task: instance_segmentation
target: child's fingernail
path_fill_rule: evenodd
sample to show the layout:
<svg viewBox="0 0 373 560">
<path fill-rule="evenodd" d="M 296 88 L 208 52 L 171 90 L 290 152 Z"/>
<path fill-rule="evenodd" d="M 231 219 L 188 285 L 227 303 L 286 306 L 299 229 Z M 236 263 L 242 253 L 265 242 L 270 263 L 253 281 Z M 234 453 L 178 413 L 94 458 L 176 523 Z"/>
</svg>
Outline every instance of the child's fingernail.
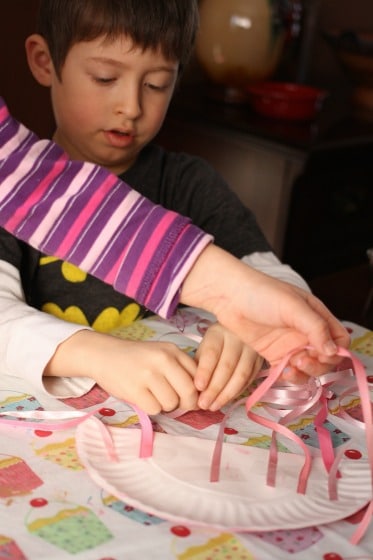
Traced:
<svg viewBox="0 0 373 560">
<path fill-rule="evenodd" d="M 302 372 L 308 375 L 312 375 L 315 373 L 315 369 L 314 365 L 306 362 L 302 360 L 300 360 L 297 364 L 297 368 Z"/>
<path fill-rule="evenodd" d="M 220 408 L 218 404 L 216 403 L 212 403 L 209 408 L 210 411 L 213 412 L 218 411 Z"/>
<path fill-rule="evenodd" d="M 199 392 L 202 391 L 204 387 L 203 388 L 202 383 L 197 380 L 194 380 L 194 383 L 195 387 Z"/>
<path fill-rule="evenodd" d="M 324 344 L 324 350 L 326 354 L 331 356 L 336 354 L 337 350 L 337 348 L 336 344 L 332 341 L 331 340 Z"/>
<path fill-rule="evenodd" d="M 209 408 L 210 404 L 210 400 L 202 397 L 198 400 L 198 405 L 201 409 L 206 410 Z"/>
<path fill-rule="evenodd" d="M 205 379 L 201 379 L 197 377 L 194 380 L 194 384 L 197 390 L 201 392 L 206 389 L 207 385 Z"/>
</svg>

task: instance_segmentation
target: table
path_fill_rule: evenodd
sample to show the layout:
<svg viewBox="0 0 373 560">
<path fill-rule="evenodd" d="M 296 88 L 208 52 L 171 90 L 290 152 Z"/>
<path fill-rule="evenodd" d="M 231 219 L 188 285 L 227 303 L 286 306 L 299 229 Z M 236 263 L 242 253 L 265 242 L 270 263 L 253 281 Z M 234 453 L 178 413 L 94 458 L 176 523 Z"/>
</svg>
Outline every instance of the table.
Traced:
<svg viewBox="0 0 373 560">
<path fill-rule="evenodd" d="M 295 558 L 299 560 L 367 560 L 373 558 L 373 523 L 357 546 L 349 542 L 364 512 L 356 512 L 346 519 L 324 525 L 288 530 L 260 531 L 240 533 L 168 521 L 141 511 L 110 494 L 93 482 L 80 462 L 75 445 L 76 427 L 51 432 L 38 423 L 34 429 L 21 426 L 11 427 L 0 420 L 0 559 L 25 560 L 57 560 L 71 558 L 78 560 L 202 560 L 278 560 Z M 138 427 L 138 418 L 131 407 L 110 397 L 96 387 L 82 398 L 59 401 L 38 394 L 19 380 L 2 376 L 0 382 L 0 412 L 58 410 L 64 411 L 97 410 L 96 414 L 104 423 L 124 430 Z M 189 334 L 201 334 L 209 321 L 208 314 L 186 307 L 174 320 L 168 322 L 155 318 L 148 318 L 116 331 L 115 335 L 135 339 L 159 339 L 173 341 L 189 352 L 197 344 L 189 338 Z M 223 416 L 221 411 L 214 413 L 197 411 L 175 419 L 161 414 L 152 419 L 156 431 L 214 439 Z M 364 364 L 368 374 L 373 372 L 373 332 L 353 323 L 345 323 L 352 336 L 352 349 Z M 253 429 L 239 422 L 235 426 L 233 416 L 225 433 L 225 438 L 249 446 L 268 447 L 269 438 L 265 429 L 257 425 Z M 292 427 L 310 447 L 315 448 L 315 429 L 308 415 Z M 349 437 L 329 419 L 328 426 L 331 431 L 336 449 Z M 352 398 L 342 404 L 352 413 L 360 408 L 358 399 Z M 372 490 L 367 487 L 367 499 Z"/>
</svg>

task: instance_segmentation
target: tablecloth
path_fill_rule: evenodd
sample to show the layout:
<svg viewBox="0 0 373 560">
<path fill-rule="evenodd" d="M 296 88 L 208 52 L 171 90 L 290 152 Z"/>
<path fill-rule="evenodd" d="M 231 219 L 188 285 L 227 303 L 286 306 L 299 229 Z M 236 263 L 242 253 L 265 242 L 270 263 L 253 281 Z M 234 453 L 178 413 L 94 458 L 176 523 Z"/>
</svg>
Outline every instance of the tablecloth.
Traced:
<svg viewBox="0 0 373 560">
<path fill-rule="evenodd" d="M 91 479 L 79 460 L 75 443 L 76 428 L 54 431 L 44 429 L 41 422 L 34 429 L 21 426 L 11 427 L 3 422 L 0 416 L 0 559 L 25 560 L 75 559 L 80 560 L 278 560 L 294 558 L 298 560 L 373 560 L 373 523 L 357 546 L 349 542 L 365 510 L 355 512 L 346 519 L 327 524 L 295 529 L 259 530 L 235 533 L 230 531 L 169 521 L 136 508 L 107 492 Z M 58 401 L 36 393 L 22 381 L 0 375 L 0 412 L 41 410 L 96 411 L 95 416 L 107 425 L 128 429 L 138 429 L 139 417 L 130 406 L 111 397 L 97 387 L 83 397 Z M 136 340 L 171 340 L 187 351 L 194 351 L 196 335 L 202 335 L 210 320 L 209 315 L 196 309 L 184 308 L 170 321 L 153 318 L 143 319 L 130 326 L 118 328 L 115 335 Z M 176 419 L 161 414 L 151 419 L 156 432 L 191 436 L 215 440 L 225 410 L 216 412 L 192 411 Z M 225 430 L 225 440 L 268 450 L 270 438 L 265 428 L 242 421 L 242 416 L 232 416 Z M 365 365 L 368 376 L 373 374 L 373 333 L 361 326 L 346 322 L 352 338 L 351 348 Z M 319 446 L 311 416 L 307 414 L 290 426 L 313 450 Z M 333 445 L 337 449 L 349 439 L 349 434 L 338 427 L 329 415 L 326 425 L 332 434 Z M 343 405 L 352 416 L 359 411 L 359 401 L 357 397 L 348 399 Z M 367 500 L 372 492 L 367 486 Z"/>
</svg>

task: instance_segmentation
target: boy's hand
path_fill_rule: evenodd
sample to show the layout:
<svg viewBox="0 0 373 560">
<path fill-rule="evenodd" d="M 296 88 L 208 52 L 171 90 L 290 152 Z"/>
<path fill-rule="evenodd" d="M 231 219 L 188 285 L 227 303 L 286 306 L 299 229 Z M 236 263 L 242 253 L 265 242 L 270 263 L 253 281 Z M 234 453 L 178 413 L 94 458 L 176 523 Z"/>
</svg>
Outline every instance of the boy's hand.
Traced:
<svg viewBox="0 0 373 560">
<path fill-rule="evenodd" d="M 198 393 L 193 380 L 197 367 L 194 359 L 175 345 L 167 342 L 137 341 L 122 340 L 113 336 L 88 330 L 80 330 L 62 343 L 58 348 L 45 370 L 44 375 L 54 376 L 89 377 L 111 395 L 117 398 L 136 405 L 146 413 L 152 415 L 165 411 L 171 411 L 175 409 L 190 410 L 197 408 Z"/>
<path fill-rule="evenodd" d="M 218 410 L 240 394 L 253 380 L 263 364 L 263 359 L 257 352 L 246 345 L 235 335 L 223 327 L 218 323 L 214 323 L 206 332 L 203 339 L 196 352 L 195 357 L 198 366 L 194 381 L 197 390 L 201 392 L 198 401 L 198 406 L 203 409 L 208 409 L 212 411 Z"/>
</svg>

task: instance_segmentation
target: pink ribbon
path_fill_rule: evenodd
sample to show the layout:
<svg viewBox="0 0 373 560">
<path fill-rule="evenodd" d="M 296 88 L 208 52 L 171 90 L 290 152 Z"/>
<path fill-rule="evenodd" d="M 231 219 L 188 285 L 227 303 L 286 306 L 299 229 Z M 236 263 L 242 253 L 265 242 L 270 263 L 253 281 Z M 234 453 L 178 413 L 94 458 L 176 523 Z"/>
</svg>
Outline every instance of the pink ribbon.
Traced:
<svg viewBox="0 0 373 560">
<path fill-rule="evenodd" d="M 94 415 L 100 411 L 100 407 L 89 411 L 42 411 L 38 410 L 30 411 L 0 411 L 1 423 L 16 428 L 29 428 L 36 429 L 41 425 L 43 430 L 48 431 L 66 430 L 76 426 L 89 418 L 97 419 L 97 425 L 104 439 L 105 446 L 111 460 L 118 461 L 111 436 L 105 424 L 96 417 Z M 154 441 L 152 424 L 148 415 L 135 405 L 128 403 L 134 410 L 139 418 L 141 429 L 141 436 L 139 454 L 140 458 L 147 458 L 152 456 L 153 450 L 153 441 Z M 18 420 L 13 420 L 3 417 L 6 416 L 20 419 Z M 25 421 L 25 419 L 31 419 L 35 421 Z M 42 422 L 34 422 L 39 419 Z"/>
<path fill-rule="evenodd" d="M 234 403 L 228 410 L 220 426 L 211 464 L 210 477 L 211 482 L 219 480 L 219 475 L 225 426 L 234 409 L 244 403 L 248 418 L 259 424 L 272 429 L 272 435 L 267 472 L 267 485 L 275 486 L 277 459 L 276 433 L 280 433 L 299 445 L 303 450 L 305 457 L 304 463 L 299 475 L 297 489 L 298 493 L 305 493 L 312 462 L 310 451 L 301 439 L 283 425 L 303 415 L 307 411 L 316 413 L 314 423 L 318 437 L 321 454 L 328 476 L 329 499 L 337 499 L 337 480 L 340 476 L 338 465 L 344 453 L 344 448 L 335 456 L 330 434 L 323 425 L 328 413 L 328 401 L 333 394 L 331 388 L 334 383 L 343 384 L 348 388 L 339 396 L 339 405 L 341 410 L 341 399 L 359 389 L 363 420 L 359 421 L 350 417 L 347 412 L 343 411 L 343 418 L 365 430 L 367 454 L 371 469 L 371 491 L 372 497 L 362 520 L 351 539 L 352 544 L 358 544 L 369 525 L 373 511 L 373 432 L 372 409 L 368 383 L 364 366 L 350 351 L 339 347 L 338 354 L 351 360 L 355 376 L 354 378 L 350 369 L 326 374 L 316 378 L 310 378 L 307 384 L 303 385 L 284 384 L 278 380 L 290 358 L 298 349 L 290 353 L 276 366 L 265 372 L 259 372 L 258 378 L 263 377 L 264 379 L 251 395 Z M 252 412 L 252 408 L 259 404 L 280 420 L 276 422 Z"/>
</svg>

